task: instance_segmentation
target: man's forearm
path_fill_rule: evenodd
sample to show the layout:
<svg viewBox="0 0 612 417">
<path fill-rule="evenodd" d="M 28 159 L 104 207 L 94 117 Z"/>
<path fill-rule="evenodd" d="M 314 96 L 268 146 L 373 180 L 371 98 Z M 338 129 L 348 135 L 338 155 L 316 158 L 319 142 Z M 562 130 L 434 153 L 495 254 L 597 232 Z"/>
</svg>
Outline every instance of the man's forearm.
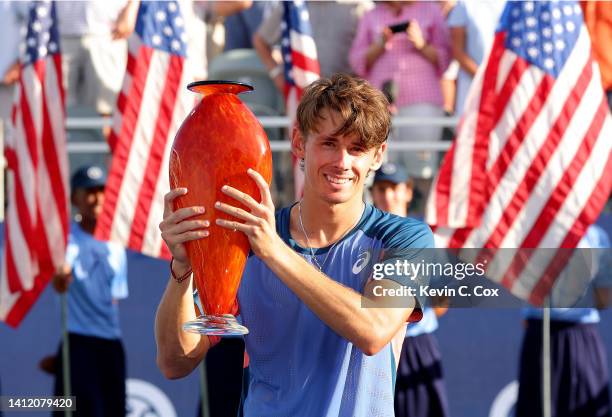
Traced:
<svg viewBox="0 0 612 417">
<path fill-rule="evenodd" d="M 478 64 L 466 53 L 466 40 L 467 36 L 465 27 L 453 27 L 451 30 L 451 46 L 453 58 L 458 62 L 461 68 L 471 76 L 473 77 L 478 69 Z"/>
<path fill-rule="evenodd" d="M 366 52 L 366 57 L 365 55 L 366 63 L 366 70 L 369 71 L 378 59 L 385 51 L 385 45 L 382 39 L 379 41 L 371 44 Z"/>
<path fill-rule="evenodd" d="M 389 308 L 363 308 L 361 294 L 331 279 L 308 263 L 297 253 L 286 247 L 266 264 L 319 318 L 337 333 L 354 344 L 366 354 L 371 355 L 376 353 L 387 344 L 405 323 L 412 310 L 408 308 L 395 309 Z"/>
<path fill-rule="evenodd" d="M 267 43 L 258 33 L 254 33 L 252 40 L 253 46 L 265 67 L 269 71 L 275 68 L 279 64 L 274 58 L 272 52 L 272 46 Z"/>
<path fill-rule="evenodd" d="M 425 44 L 419 51 L 423 56 L 435 66 L 439 65 L 438 64 L 438 53 L 436 49 L 433 45 L 429 44 Z"/>
<path fill-rule="evenodd" d="M 191 279 L 180 284 L 170 279 L 158 308 L 155 323 L 155 334 L 157 346 L 157 362 L 160 369 L 167 378 L 178 378 L 188 375 L 204 357 L 209 348 L 208 338 L 195 334 L 184 332 L 181 326 L 187 321 L 192 320 L 196 317 Z"/>
<path fill-rule="evenodd" d="M 460 67 L 471 76 L 474 76 L 478 68 L 478 64 L 473 61 L 471 57 L 465 53 L 455 54 L 455 58 L 459 63 Z"/>
</svg>

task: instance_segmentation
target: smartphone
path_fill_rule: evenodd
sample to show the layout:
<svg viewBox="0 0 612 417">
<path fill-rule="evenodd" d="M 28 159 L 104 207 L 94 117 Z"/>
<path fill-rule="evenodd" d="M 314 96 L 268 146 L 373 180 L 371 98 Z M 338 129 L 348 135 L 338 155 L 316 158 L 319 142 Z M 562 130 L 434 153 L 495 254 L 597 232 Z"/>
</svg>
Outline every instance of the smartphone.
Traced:
<svg viewBox="0 0 612 417">
<path fill-rule="evenodd" d="M 389 26 L 389 28 L 393 34 L 394 33 L 405 32 L 407 29 L 410 23 L 409 21 L 401 23 Z"/>
</svg>

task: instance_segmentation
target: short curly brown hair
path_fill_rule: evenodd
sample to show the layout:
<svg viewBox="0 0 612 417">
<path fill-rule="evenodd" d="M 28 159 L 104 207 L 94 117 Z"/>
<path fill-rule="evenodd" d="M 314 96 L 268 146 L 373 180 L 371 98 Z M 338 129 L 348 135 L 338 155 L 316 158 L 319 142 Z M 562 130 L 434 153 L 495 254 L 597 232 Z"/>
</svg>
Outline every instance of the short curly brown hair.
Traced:
<svg viewBox="0 0 612 417">
<path fill-rule="evenodd" d="M 304 139 L 310 132 L 317 132 L 316 125 L 321 120 L 323 109 L 336 111 L 341 116 L 342 126 L 333 134 L 342 136 L 355 134 L 360 137 L 364 146 L 368 149 L 380 146 L 386 141 L 390 131 L 391 117 L 388 107 L 388 101 L 382 92 L 373 87 L 365 80 L 347 74 L 339 73 L 329 78 L 321 78 L 311 84 L 305 89 L 297 111 L 297 126 Z"/>
</svg>

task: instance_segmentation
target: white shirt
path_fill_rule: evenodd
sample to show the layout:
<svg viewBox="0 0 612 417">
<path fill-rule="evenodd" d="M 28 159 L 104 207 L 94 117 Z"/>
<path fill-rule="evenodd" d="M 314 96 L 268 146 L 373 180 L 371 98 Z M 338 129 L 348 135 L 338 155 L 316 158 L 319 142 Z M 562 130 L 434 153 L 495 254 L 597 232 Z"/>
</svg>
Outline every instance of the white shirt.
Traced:
<svg viewBox="0 0 612 417">
<path fill-rule="evenodd" d="M 127 3 L 127 0 L 89 0 L 83 1 L 60 1 L 56 2 L 56 8 L 59 26 L 58 27 L 61 36 L 71 36 L 94 35 L 109 36 L 119 13 Z"/>
</svg>

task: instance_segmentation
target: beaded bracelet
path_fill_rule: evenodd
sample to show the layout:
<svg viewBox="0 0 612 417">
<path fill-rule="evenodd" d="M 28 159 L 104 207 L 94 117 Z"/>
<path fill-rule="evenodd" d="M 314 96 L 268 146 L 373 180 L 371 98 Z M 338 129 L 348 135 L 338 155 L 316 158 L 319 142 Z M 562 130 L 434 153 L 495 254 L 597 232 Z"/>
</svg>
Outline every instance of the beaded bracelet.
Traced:
<svg viewBox="0 0 612 417">
<path fill-rule="evenodd" d="M 192 268 L 189 268 L 184 274 L 179 277 L 177 277 L 172 267 L 173 266 L 174 258 L 171 259 L 170 268 L 171 274 L 173 278 L 176 282 L 180 284 L 190 276 L 192 272 Z"/>
</svg>

